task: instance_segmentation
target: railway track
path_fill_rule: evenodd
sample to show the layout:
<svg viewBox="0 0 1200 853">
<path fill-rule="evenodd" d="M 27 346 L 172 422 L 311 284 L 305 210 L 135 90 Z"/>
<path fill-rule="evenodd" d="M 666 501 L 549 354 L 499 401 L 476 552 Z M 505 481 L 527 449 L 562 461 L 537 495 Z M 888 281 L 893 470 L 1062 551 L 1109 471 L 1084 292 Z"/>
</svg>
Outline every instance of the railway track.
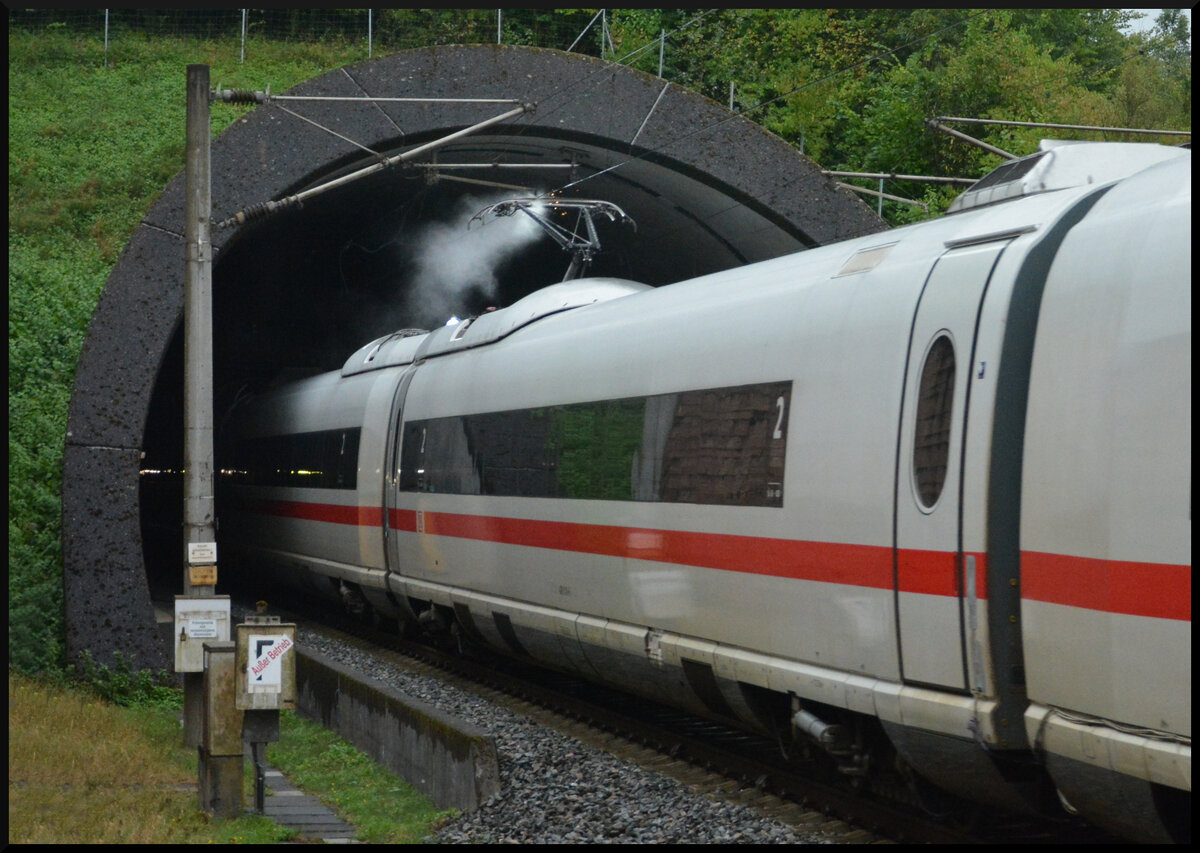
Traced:
<svg viewBox="0 0 1200 853">
<path fill-rule="evenodd" d="M 808 833 L 818 833 L 832 843 L 918 842 L 925 843 L 1117 843 L 1081 822 L 1033 820 L 993 814 L 970 808 L 957 823 L 929 815 L 914 802 L 899 802 L 836 783 L 820 765 L 786 758 L 774 741 L 590 684 L 582 680 L 504 658 L 452 654 L 343 617 L 309 611 L 287 614 L 302 628 L 354 647 L 358 653 L 374 655 L 394 666 L 446 681 L 597 749 L 680 782 L 696 793 L 744 805 L 763 815 Z"/>
</svg>

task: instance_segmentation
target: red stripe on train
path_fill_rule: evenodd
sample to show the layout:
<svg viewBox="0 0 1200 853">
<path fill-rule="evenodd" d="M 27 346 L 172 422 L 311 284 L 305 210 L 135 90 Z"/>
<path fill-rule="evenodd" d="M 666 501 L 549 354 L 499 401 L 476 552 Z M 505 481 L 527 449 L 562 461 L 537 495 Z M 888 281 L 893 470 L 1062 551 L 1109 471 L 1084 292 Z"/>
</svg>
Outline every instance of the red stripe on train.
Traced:
<svg viewBox="0 0 1200 853">
<path fill-rule="evenodd" d="M 885 589 L 893 587 L 891 548 L 715 534 L 424 512 L 422 530 L 430 534 L 617 557 L 627 557 L 734 571 Z M 1191 621 L 1191 566 L 1096 559 L 1037 552 L 1022 552 L 1022 598 L 1104 612 Z M 959 595 L 954 553 L 904 550 L 897 557 L 901 591 L 948 596 Z M 381 508 L 287 501 L 257 503 L 253 511 L 285 517 L 378 528 L 383 522 Z M 390 525 L 395 530 L 416 532 L 417 512 L 410 510 L 391 510 Z M 977 555 L 976 591 L 983 598 L 987 589 L 984 555 Z"/>
<path fill-rule="evenodd" d="M 1107 612 L 1187 621 L 1191 621 L 1191 567 L 1174 564 L 1147 563 L 1090 558 L 1026 551 L 1022 555 L 1022 598 L 1044 602 Z"/>
<path fill-rule="evenodd" d="M 730 535 L 440 513 L 423 512 L 421 525 L 424 533 L 516 545 L 670 563 L 888 589 L 892 587 L 891 549 L 866 546 L 838 545 Z M 418 528 L 417 513 L 409 510 L 393 510 L 389 515 L 392 528 L 415 532 Z"/>
<path fill-rule="evenodd" d="M 296 501 L 258 501 L 251 504 L 248 508 L 251 512 L 297 519 L 352 525 L 380 527 L 383 521 L 383 513 L 381 507 L 350 505 L 324 504 Z"/>
<path fill-rule="evenodd" d="M 883 589 L 893 589 L 892 548 L 886 547 L 628 527 L 423 512 L 420 525 L 422 533 L 622 558 L 631 558 L 731 571 Z M 900 572 L 904 591 L 953 596 L 958 595 L 955 555 L 949 552 L 907 551 L 901 554 Z M 392 510 L 389 515 L 391 528 L 415 533 L 418 529 L 417 512 L 409 510 Z M 977 586 L 983 598 L 986 582 L 981 559 Z"/>
<path fill-rule="evenodd" d="M 892 590 L 894 586 L 891 547 L 803 541 L 773 538 L 508 518 L 437 512 L 421 512 L 420 533 L 613 557 L 638 559 L 771 576 Z M 955 555 L 950 552 L 907 550 L 900 552 L 898 566 L 902 591 L 944 596 L 960 595 Z M 258 504 L 254 510 L 267 514 L 330 523 L 378 526 L 383 518 L 379 508 L 277 501 Z M 418 512 L 411 510 L 393 510 L 389 512 L 390 528 L 404 532 L 418 532 Z M 983 555 L 977 555 L 976 591 L 980 598 L 986 598 L 986 569 Z"/>
</svg>

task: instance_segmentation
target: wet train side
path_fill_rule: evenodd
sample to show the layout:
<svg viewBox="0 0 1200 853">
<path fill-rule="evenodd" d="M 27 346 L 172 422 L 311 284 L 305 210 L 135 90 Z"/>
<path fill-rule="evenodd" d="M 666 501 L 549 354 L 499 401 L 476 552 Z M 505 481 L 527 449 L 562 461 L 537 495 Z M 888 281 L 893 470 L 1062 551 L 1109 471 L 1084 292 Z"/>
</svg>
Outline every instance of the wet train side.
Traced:
<svg viewBox="0 0 1200 853">
<path fill-rule="evenodd" d="M 943 218 L 662 287 L 604 278 L 562 282 L 457 326 L 381 338 L 352 355 L 342 370 L 267 390 L 232 411 L 219 441 L 221 547 L 253 555 L 274 582 L 302 586 L 346 603 L 756 729 L 786 733 L 851 778 L 906 773 L 913 782 L 1015 810 L 1065 808 L 1132 840 L 1169 842 L 1190 833 L 1190 175 L 1190 150 L 1150 145 L 1045 143 L 1036 155 L 1007 163 L 966 192 Z"/>
</svg>

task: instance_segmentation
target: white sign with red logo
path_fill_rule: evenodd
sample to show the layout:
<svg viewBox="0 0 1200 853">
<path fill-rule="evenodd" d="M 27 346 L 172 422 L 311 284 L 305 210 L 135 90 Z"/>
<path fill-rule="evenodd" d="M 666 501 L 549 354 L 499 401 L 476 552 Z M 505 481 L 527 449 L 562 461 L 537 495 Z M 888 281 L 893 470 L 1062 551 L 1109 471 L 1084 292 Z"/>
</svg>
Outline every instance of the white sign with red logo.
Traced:
<svg viewBox="0 0 1200 853">
<path fill-rule="evenodd" d="M 285 655 L 295 644 L 287 635 L 250 634 L 247 661 L 247 688 L 249 693 L 280 693 L 282 689 L 282 662 Z"/>
</svg>

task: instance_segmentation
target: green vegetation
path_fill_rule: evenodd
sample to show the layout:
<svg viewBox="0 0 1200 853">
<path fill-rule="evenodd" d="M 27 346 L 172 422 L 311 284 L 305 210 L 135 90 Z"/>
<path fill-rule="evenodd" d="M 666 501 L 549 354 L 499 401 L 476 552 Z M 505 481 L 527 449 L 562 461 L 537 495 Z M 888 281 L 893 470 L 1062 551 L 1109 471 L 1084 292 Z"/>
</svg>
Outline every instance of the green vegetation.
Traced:
<svg viewBox="0 0 1200 853">
<path fill-rule="evenodd" d="M 99 686 L 119 701 L 103 700 L 91 689 L 52 679 L 25 676 L 9 671 L 9 842 L 50 844 L 107 843 L 275 843 L 293 839 L 296 833 L 255 814 L 232 820 L 212 820 L 199 809 L 197 789 L 197 751 L 183 745 L 179 720 L 181 691 L 156 688 L 147 693 L 135 678 L 99 671 Z M 450 813 L 438 811 L 429 800 L 321 727 L 285 711 L 281 719 L 281 741 L 268 746 L 267 759 L 307 792 L 319 796 L 360 830 L 359 840 L 389 843 L 418 842 Z M 253 805 L 253 770 L 247 760 L 244 793 L 247 806 Z"/>
<path fill-rule="evenodd" d="M 604 500 L 630 500 L 634 497 L 631 473 L 633 462 L 642 444 L 645 399 L 608 401 L 604 403 L 561 406 L 546 410 L 546 415 L 551 419 L 548 451 L 554 455 L 558 487 L 565 497 Z"/>
<path fill-rule="evenodd" d="M 197 752 L 183 746 L 178 718 L 179 700 L 174 707 L 124 707 L 105 702 L 86 689 L 9 673 L 9 842 L 42 844 L 115 843 L 267 843 L 290 840 L 295 834 L 264 817 L 252 816 L 226 821 L 212 821 L 199 808 L 196 786 Z"/>
<path fill-rule="evenodd" d="M 84 335 L 107 277 L 140 219 L 183 164 L 186 65 L 208 63 L 214 85 L 278 91 L 366 56 L 361 10 L 253 10 L 244 61 L 239 18 L 220 11 L 114 10 L 117 32 L 106 48 L 99 13 L 14 10 L 9 31 L 9 663 L 20 672 L 54 672 L 65 667 L 61 583 L 61 468 L 69 399 Z M 1188 23 L 1178 10 L 1164 10 L 1150 34 L 1127 36 L 1120 28 L 1130 13 L 1122 10 L 796 9 L 608 10 L 600 22 L 596 10 L 504 10 L 504 42 L 568 49 L 616 59 L 657 75 L 661 43 L 662 77 L 726 104 L 734 84 L 734 108 L 791 142 L 828 169 L 978 177 L 998 162 L 997 156 L 924 128 L 927 117 L 954 116 L 1109 126 L 1190 129 L 1191 64 Z M 493 41 L 494 10 L 375 10 L 375 54 L 423 44 Z M 990 125 L 967 132 L 1016 154 L 1030 153 L 1043 131 Z M 930 203 L 932 214 L 943 210 L 957 189 L 893 180 L 885 191 Z M 923 216 L 920 208 L 886 203 L 883 216 L 895 225 Z M 236 119 L 240 109 L 223 104 L 212 109 L 214 134 Z"/>
<path fill-rule="evenodd" d="M 135 670 L 120 652 L 116 653 L 114 666 L 97 664 L 89 651 L 85 650 L 80 654 L 81 679 L 99 699 L 122 707 L 177 708 L 180 701 L 179 689 L 168 686 L 169 678 L 166 672 L 154 673 L 149 670 Z"/>
<path fill-rule="evenodd" d="M 1119 29 L 1129 20 L 1130 10 L 752 9 L 716 10 L 689 27 L 685 25 L 702 13 L 695 10 L 617 10 L 611 24 L 619 55 L 669 32 L 663 76 L 727 105 L 734 83 L 734 108 L 789 141 L 829 170 L 979 178 L 1002 161 L 997 155 L 925 128 L 925 119 L 944 116 L 1113 127 L 1189 130 L 1191 79 L 1188 25 L 1177 10 L 1165 10 L 1150 36 L 1127 36 Z M 1034 152 L 1040 138 L 1064 134 L 1026 127 L 951 126 L 1019 156 Z M 885 191 L 931 204 L 931 214 L 942 213 L 962 187 L 891 180 Z M 883 215 L 894 225 L 926 216 L 920 208 L 886 202 Z M 1067 133 L 1068 138 L 1178 143 L 1181 139 L 1080 132 Z M 633 62 L 643 70 L 657 74 L 658 51 L 640 53 Z"/>
<path fill-rule="evenodd" d="M 434 827 L 453 813 L 437 810 L 429 800 L 328 730 L 289 713 L 284 713 L 281 722 L 281 741 L 268 746 L 267 756 L 272 765 L 284 770 L 293 783 L 330 805 L 358 829 L 360 840 L 376 843 L 416 843 L 429 835 Z"/>
<path fill-rule="evenodd" d="M 9 32 L 9 473 L 9 663 L 23 672 L 54 670 L 64 666 L 61 584 L 61 467 L 69 398 L 84 335 L 108 275 L 141 217 L 184 164 L 186 65 L 199 62 L 210 64 L 214 84 L 279 91 L 363 56 L 359 50 L 340 45 L 267 43 L 256 47 L 254 61 L 240 64 L 238 43 L 155 38 L 129 33 L 109 48 L 108 67 L 102 67 L 103 41 L 54 29 L 36 34 Z M 238 117 L 237 108 L 223 106 L 212 110 L 214 135 Z"/>
</svg>

